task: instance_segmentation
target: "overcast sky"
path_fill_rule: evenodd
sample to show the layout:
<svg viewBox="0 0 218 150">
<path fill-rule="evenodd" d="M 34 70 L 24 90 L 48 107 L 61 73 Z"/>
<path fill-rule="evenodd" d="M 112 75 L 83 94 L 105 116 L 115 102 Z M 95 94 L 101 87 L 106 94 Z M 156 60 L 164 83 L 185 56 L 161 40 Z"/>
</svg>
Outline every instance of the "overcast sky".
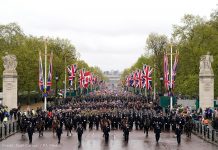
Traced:
<svg viewBox="0 0 218 150">
<path fill-rule="evenodd" d="M 125 68 L 129 67 L 136 62 L 137 58 L 145 52 L 144 48 L 146 39 L 149 33 L 154 32 L 170 36 L 172 32 L 172 24 L 179 24 L 182 17 L 187 13 L 203 16 L 208 18 L 212 10 L 216 8 L 217 0 L 1 0 L 0 7 L 0 24 L 6 24 L 11 22 L 15 22 L 19 24 L 27 35 L 59 37 L 69 39 L 75 46 L 80 55 L 80 59 L 84 60 L 89 64 L 93 66 L 98 66 L 103 70 L 119 70 L 121 71 Z"/>
</svg>

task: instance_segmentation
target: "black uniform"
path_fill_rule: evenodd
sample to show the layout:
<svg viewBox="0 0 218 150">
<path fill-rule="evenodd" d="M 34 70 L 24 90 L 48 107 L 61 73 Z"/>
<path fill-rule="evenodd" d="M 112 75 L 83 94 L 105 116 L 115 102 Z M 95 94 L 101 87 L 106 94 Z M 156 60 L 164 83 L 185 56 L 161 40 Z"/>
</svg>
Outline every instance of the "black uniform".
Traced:
<svg viewBox="0 0 218 150">
<path fill-rule="evenodd" d="M 124 140 L 127 141 L 128 141 L 129 137 L 129 127 L 127 126 L 125 126 L 123 130 L 124 134 Z"/>
<path fill-rule="evenodd" d="M 56 131 L 58 138 L 58 144 L 60 144 L 61 136 L 62 132 L 62 128 L 63 127 L 59 126 L 58 127 L 56 130 Z"/>
<path fill-rule="evenodd" d="M 157 121 L 154 127 L 154 131 L 156 139 L 156 142 L 158 142 L 160 137 L 161 129 L 160 125 L 159 125 Z"/>
<path fill-rule="evenodd" d="M 100 117 L 97 115 L 95 118 L 96 130 L 98 130 L 99 129 Z"/>
<path fill-rule="evenodd" d="M 177 143 L 180 144 L 181 142 L 181 138 L 182 130 L 178 125 L 175 130 L 175 134 L 177 135 Z"/>
<path fill-rule="evenodd" d="M 103 129 L 105 140 L 105 142 L 107 142 L 109 138 L 110 127 L 109 126 L 105 126 Z"/>
<path fill-rule="evenodd" d="M 150 121 L 149 117 L 145 117 L 144 120 L 144 134 L 146 131 L 146 136 L 148 136 L 148 133 L 150 126 L 151 121 Z"/>
<path fill-rule="evenodd" d="M 76 131 L 77 131 L 79 144 L 80 146 L 81 144 L 83 131 L 83 128 L 80 126 L 79 126 Z"/>
<path fill-rule="evenodd" d="M 32 144 L 32 138 L 34 130 L 34 126 L 33 128 L 32 124 L 30 124 L 27 129 L 29 140 L 29 144 Z"/>
</svg>

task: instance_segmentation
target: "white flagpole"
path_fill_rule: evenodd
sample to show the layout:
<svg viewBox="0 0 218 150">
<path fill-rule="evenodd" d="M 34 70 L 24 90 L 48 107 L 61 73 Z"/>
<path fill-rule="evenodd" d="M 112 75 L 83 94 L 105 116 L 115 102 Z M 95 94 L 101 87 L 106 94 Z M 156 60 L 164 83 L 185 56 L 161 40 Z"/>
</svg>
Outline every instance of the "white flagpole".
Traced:
<svg viewBox="0 0 218 150">
<path fill-rule="evenodd" d="M 174 109 L 173 108 L 173 103 L 172 90 L 172 44 L 171 47 L 171 72 L 170 85 L 170 110 Z"/>
<path fill-rule="evenodd" d="M 153 96 L 154 100 L 153 98 L 154 102 L 156 98 L 156 87 L 155 82 L 156 74 L 155 73 L 156 73 L 155 69 L 156 71 L 156 66 L 155 64 L 154 70 L 154 98 Z"/>
<path fill-rule="evenodd" d="M 66 55 L 65 58 L 65 63 L 64 67 L 65 71 L 65 78 L 64 91 L 64 99 L 66 99 Z"/>
<path fill-rule="evenodd" d="M 45 45 L 45 80 L 44 78 L 45 82 L 44 91 L 46 92 L 44 98 L 44 110 L 47 111 L 47 94 L 46 96 L 47 90 L 47 40 L 46 38 Z"/>
</svg>

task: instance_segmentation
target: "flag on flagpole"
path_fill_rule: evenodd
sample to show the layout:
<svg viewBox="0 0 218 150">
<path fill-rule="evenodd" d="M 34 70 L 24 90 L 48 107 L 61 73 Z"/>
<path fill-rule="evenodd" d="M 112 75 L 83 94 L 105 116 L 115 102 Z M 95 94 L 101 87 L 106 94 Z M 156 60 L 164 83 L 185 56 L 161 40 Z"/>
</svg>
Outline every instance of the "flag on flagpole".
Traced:
<svg viewBox="0 0 218 150">
<path fill-rule="evenodd" d="M 137 71 L 133 72 L 133 87 L 136 87 L 137 85 Z"/>
<path fill-rule="evenodd" d="M 80 88 L 84 88 L 84 74 L 85 70 L 83 69 L 81 69 L 79 73 L 79 78 Z"/>
<path fill-rule="evenodd" d="M 168 61 L 168 57 L 166 53 L 164 53 L 164 84 L 167 91 L 169 91 L 170 82 L 169 79 L 169 74 Z"/>
<path fill-rule="evenodd" d="M 43 71 L 42 60 L 41 55 L 41 51 L 39 54 L 39 83 L 38 81 L 40 91 L 43 92 L 44 92 L 44 82 Z"/>
<path fill-rule="evenodd" d="M 150 66 L 146 65 L 143 65 L 143 70 L 144 74 L 143 75 L 144 81 L 144 85 L 142 86 L 146 87 L 147 90 L 152 90 L 152 76 L 153 70 Z"/>
<path fill-rule="evenodd" d="M 67 69 L 69 76 L 68 78 L 70 86 L 74 85 L 73 84 L 73 80 L 76 76 L 77 65 L 76 64 L 72 64 L 72 65 L 67 67 Z"/>
<path fill-rule="evenodd" d="M 130 75 L 126 76 L 126 86 L 129 87 L 130 85 Z"/>
<path fill-rule="evenodd" d="M 92 86 L 94 82 L 93 81 L 93 75 L 94 74 L 90 73 L 90 81 L 89 81 Z"/>
<path fill-rule="evenodd" d="M 177 51 L 175 57 L 174 62 L 172 76 L 172 87 L 174 90 L 175 86 L 175 82 L 176 74 L 178 63 L 178 53 Z"/>
<path fill-rule="evenodd" d="M 138 70 L 137 73 L 137 87 L 142 88 L 143 84 L 142 86 L 142 80 L 143 82 L 142 77 L 143 75 L 141 70 Z"/>
<path fill-rule="evenodd" d="M 88 86 L 90 82 L 91 76 L 91 72 L 87 71 L 84 73 L 84 88 L 88 88 Z"/>
<path fill-rule="evenodd" d="M 53 57 L 53 53 L 51 51 L 50 60 L 49 69 L 48 74 L 47 87 L 46 91 L 49 92 L 51 90 L 52 82 L 52 76 L 53 68 L 52 61 Z"/>
<path fill-rule="evenodd" d="M 133 76 L 132 72 L 129 76 L 130 80 L 129 78 L 129 86 L 131 87 L 135 86 L 133 85 L 134 83 Z"/>
</svg>

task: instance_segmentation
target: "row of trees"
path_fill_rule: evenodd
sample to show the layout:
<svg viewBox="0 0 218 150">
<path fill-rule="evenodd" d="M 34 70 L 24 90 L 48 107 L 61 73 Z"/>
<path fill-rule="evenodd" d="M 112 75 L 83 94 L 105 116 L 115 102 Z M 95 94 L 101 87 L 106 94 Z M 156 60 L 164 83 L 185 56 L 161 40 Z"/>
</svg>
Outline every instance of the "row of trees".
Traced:
<svg viewBox="0 0 218 150">
<path fill-rule="evenodd" d="M 218 10 L 214 10 L 211 14 L 209 21 L 199 16 L 194 16 L 189 14 L 185 15 L 181 20 L 181 24 L 177 25 L 173 25 L 172 37 L 169 39 L 166 35 L 162 35 L 157 33 L 151 33 L 148 37 L 146 41 L 145 55 L 142 55 L 133 66 L 124 70 L 121 79 L 124 83 L 125 76 L 134 70 L 138 68 L 142 68 L 143 64 L 147 64 L 152 66 L 155 68 L 156 72 L 153 78 L 156 82 L 159 92 L 162 88 L 160 78 L 163 77 L 163 56 L 165 51 L 170 51 L 170 45 L 173 44 L 173 50 L 179 50 L 179 62 L 177 72 L 176 83 L 174 93 L 179 94 L 191 96 L 198 96 L 199 88 L 199 67 L 200 57 L 208 52 L 214 57 L 214 61 L 212 65 L 214 71 L 215 77 L 215 96 L 218 97 L 218 82 L 217 78 L 218 68 L 217 70 L 218 64 Z"/>
<path fill-rule="evenodd" d="M 21 93 L 26 92 L 30 93 L 30 91 L 39 91 L 38 84 L 38 80 L 39 74 L 38 70 L 39 64 L 39 51 L 42 51 L 42 55 L 44 53 L 45 43 L 45 37 L 37 37 L 29 35 L 25 35 L 20 26 L 15 23 L 11 23 L 6 25 L 0 25 L 0 58 L 6 55 L 7 53 L 16 55 L 18 63 L 17 69 L 18 75 L 18 92 Z M 59 78 L 58 87 L 62 88 L 64 87 L 63 80 L 64 82 L 65 56 L 66 58 L 66 65 L 70 65 L 76 63 L 79 69 L 84 68 L 87 70 L 89 70 L 99 77 L 102 81 L 105 77 L 99 67 L 92 67 L 88 65 L 85 61 L 79 59 L 79 55 L 74 47 L 69 40 L 65 39 L 56 38 L 52 38 L 48 37 L 47 39 L 48 55 L 53 50 L 53 83 L 55 83 L 55 75 L 57 74 Z M 3 73 L 3 69 L 4 71 L 3 63 L 2 59 L 0 59 L 0 71 L 2 77 Z M 2 91 L 2 80 L 0 80 L 0 91 Z M 44 57 L 42 57 L 43 61 L 44 63 Z"/>
</svg>

